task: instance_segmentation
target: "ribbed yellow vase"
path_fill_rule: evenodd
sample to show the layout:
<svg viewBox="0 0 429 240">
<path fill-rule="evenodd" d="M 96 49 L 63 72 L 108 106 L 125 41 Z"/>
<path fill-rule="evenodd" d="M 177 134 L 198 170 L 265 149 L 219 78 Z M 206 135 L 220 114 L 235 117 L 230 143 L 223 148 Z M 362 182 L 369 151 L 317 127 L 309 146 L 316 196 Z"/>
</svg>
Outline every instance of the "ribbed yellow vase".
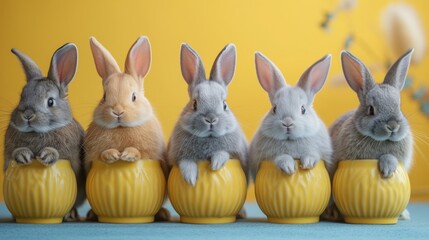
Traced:
<svg viewBox="0 0 429 240">
<path fill-rule="evenodd" d="M 257 202 L 259 206 L 264 213 L 268 217 L 268 221 L 276 223 L 300 224 L 309 223 L 316 223 L 328 204 L 331 192 L 331 188 L 329 176 L 323 161 L 319 161 L 313 169 L 309 170 L 299 169 L 292 175 L 288 175 L 284 173 L 277 167 L 273 161 L 266 160 L 261 163 L 255 182 L 255 193 Z M 294 164 L 298 165 L 299 161 Z"/>
<path fill-rule="evenodd" d="M 159 160 L 140 160 L 133 162 L 119 161 L 109 164 L 100 160 L 92 161 L 91 169 L 87 177 L 86 187 L 87 197 L 93 211 L 97 214 L 99 222 L 118 223 L 142 223 L 153 222 L 155 214 L 159 211 L 164 201 L 166 182 Z"/>
<path fill-rule="evenodd" d="M 342 160 L 339 164 L 333 180 L 333 193 L 336 204 L 340 211 L 344 216 L 346 222 L 350 223 L 373 224 L 393 224 L 397 223 L 398 217 L 405 209 L 410 199 L 410 184 L 408 176 L 402 165 L 399 165 L 396 171 L 391 178 L 384 178 L 380 175 L 378 167 L 378 160 Z"/>
<path fill-rule="evenodd" d="M 51 166 L 47 167 L 43 165 L 35 159 L 30 165 L 23 165 L 19 164 L 14 161 L 10 161 L 4 180 L 4 199 L 7 207 L 18 223 L 35 223 L 42 224 L 61 223 L 65 215 L 70 211 L 74 204 L 77 192 L 77 187 L 76 178 L 70 163 L 68 160 L 59 160 Z"/>
<path fill-rule="evenodd" d="M 198 179 L 194 187 L 186 183 L 178 167 L 174 166 L 170 173 L 168 181 L 168 190 L 171 203 L 180 216 L 180 221 L 187 223 L 212 224 L 235 222 L 237 214 L 243 206 L 245 201 L 247 190 L 247 181 L 244 173 L 241 167 L 239 160 L 229 160 L 222 169 L 213 172 L 210 167 L 210 161 L 198 161 Z"/>
</svg>

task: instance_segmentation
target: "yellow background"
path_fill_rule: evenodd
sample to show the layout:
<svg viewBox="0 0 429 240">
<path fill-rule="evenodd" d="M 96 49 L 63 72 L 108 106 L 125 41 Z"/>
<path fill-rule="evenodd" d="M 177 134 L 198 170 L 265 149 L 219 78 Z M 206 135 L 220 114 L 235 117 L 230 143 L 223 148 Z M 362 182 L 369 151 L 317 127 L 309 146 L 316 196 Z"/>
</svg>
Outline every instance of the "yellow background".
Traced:
<svg viewBox="0 0 429 240">
<path fill-rule="evenodd" d="M 88 1 L 80 0 L 71 1 L 45 0 L 34 1 L 8 0 L 0 2 L 0 136 L 4 135 L 9 119 L 9 114 L 18 102 L 21 90 L 25 83 L 25 78 L 19 62 L 9 49 L 15 47 L 26 53 L 36 61 L 45 74 L 48 69 L 51 56 L 56 49 L 67 42 L 74 42 L 79 48 L 79 63 L 77 75 L 71 85 L 69 97 L 75 116 L 85 128 L 92 119 L 92 112 L 102 95 L 101 78 L 97 75 L 89 47 L 89 37 L 94 36 L 109 49 L 120 65 L 124 65 L 126 53 L 138 36 L 147 35 L 151 40 L 153 56 L 152 66 L 145 82 L 145 91 L 161 122 L 167 140 L 182 108 L 188 99 L 185 83 L 181 76 L 179 62 L 179 51 L 181 42 L 188 42 L 201 56 L 208 72 L 218 52 L 228 43 L 235 43 L 238 50 L 238 61 L 236 74 L 229 90 L 229 106 L 235 113 L 250 141 L 269 105 L 268 97 L 257 81 L 254 66 L 254 51 L 261 51 L 276 63 L 282 71 L 288 83 L 295 84 L 301 74 L 307 67 L 327 53 L 333 54 L 333 63 L 327 84 L 316 98 L 315 109 L 328 126 L 343 113 L 357 106 L 357 96 L 346 84 L 335 88 L 331 78 L 341 73 L 339 54 L 343 47 L 344 39 L 351 31 L 363 41 L 349 49 L 369 65 L 384 60 L 380 57 L 386 52 L 386 43 L 380 28 L 380 15 L 382 10 L 390 1 L 361 0 L 352 11 L 339 13 L 331 24 L 331 32 L 323 31 L 320 26 L 326 12 L 335 8 L 339 1 L 335 0 L 323 1 L 308 0 L 296 1 L 258 1 L 254 0 L 238 1 L 216 0 L 149 1 L 137 0 L 111 1 L 99 0 Z M 429 161 L 424 157 L 429 154 L 428 143 L 416 142 L 420 151 L 415 151 L 415 163 L 411 175 L 413 200 L 429 200 Z M 411 123 L 413 129 L 427 136 L 429 129 L 429 118 L 419 113 L 417 103 L 411 99 L 409 91 L 403 93 L 403 108 Z M 416 85 L 428 84 L 429 68 L 429 59 L 426 55 L 423 62 L 409 69 L 417 81 Z M 425 32 L 429 32 L 429 1 L 408 1 L 416 9 L 423 22 Z M 384 77 L 384 71 L 373 74 L 379 82 Z M 365 44 L 374 50 L 375 54 L 368 53 Z M 0 142 L 0 151 L 3 152 L 3 136 Z"/>
</svg>

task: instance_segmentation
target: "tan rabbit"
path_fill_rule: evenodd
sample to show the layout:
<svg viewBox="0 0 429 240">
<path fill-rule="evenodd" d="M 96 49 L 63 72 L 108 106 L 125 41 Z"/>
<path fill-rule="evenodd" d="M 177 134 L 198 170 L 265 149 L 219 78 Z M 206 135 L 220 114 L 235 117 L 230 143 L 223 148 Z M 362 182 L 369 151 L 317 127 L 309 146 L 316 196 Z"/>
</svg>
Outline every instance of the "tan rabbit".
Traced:
<svg viewBox="0 0 429 240">
<path fill-rule="evenodd" d="M 94 37 L 90 37 L 90 44 L 97 71 L 101 77 L 104 91 L 103 97 L 94 112 L 93 121 L 88 128 L 84 143 L 87 154 L 85 160 L 85 171 L 89 171 L 92 161 L 99 159 L 108 163 L 112 163 L 119 160 L 126 161 L 135 161 L 139 159 L 149 159 L 160 160 L 166 174 L 166 165 L 164 160 L 165 148 L 162 130 L 149 102 L 144 95 L 143 80 L 149 70 L 151 61 L 151 50 L 149 41 L 147 37 L 141 36 L 133 45 L 127 55 L 125 66 L 125 72 L 121 72 L 119 67 L 112 55 Z M 171 214 L 163 207 L 156 216 L 156 220 L 168 220 Z M 95 215 L 90 211 L 88 218 L 94 220 Z"/>
</svg>

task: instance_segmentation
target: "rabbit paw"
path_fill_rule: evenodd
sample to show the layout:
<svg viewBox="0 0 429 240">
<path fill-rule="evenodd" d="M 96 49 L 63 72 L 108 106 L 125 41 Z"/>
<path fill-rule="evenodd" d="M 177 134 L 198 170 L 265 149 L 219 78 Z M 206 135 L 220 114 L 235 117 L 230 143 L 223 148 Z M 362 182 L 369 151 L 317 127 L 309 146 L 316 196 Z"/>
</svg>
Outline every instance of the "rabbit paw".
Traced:
<svg viewBox="0 0 429 240">
<path fill-rule="evenodd" d="M 170 212 L 165 208 L 163 207 L 156 213 L 155 217 L 155 221 L 158 222 L 162 222 L 169 221 L 171 217 L 171 216 Z"/>
<path fill-rule="evenodd" d="M 295 172 L 295 162 L 293 158 L 289 155 L 285 154 L 283 155 L 277 156 L 274 161 L 275 163 L 285 174 L 290 175 L 294 174 Z"/>
<path fill-rule="evenodd" d="M 211 159 L 211 170 L 215 171 L 221 169 L 229 159 L 230 157 L 229 153 L 224 151 L 220 151 L 215 153 L 214 154 Z"/>
<path fill-rule="evenodd" d="M 237 219 L 243 219 L 247 218 L 247 214 L 245 208 L 243 208 L 245 207 L 241 208 L 239 212 L 237 213 L 236 218 Z"/>
<path fill-rule="evenodd" d="M 132 147 L 128 147 L 121 153 L 120 158 L 122 160 L 132 162 L 136 161 L 140 159 L 141 159 L 141 155 L 139 151 L 136 148 Z"/>
<path fill-rule="evenodd" d="M 15 149 L 12 154 L 13 159 L 17 162 L 17 163 L 26 165 L 32 163 L 34 156 L 33 152 L 28 148 L 24 147 L 20 147 L 20 148 Z"/>
<path fill-rule="evenodd" d="M 64 219 L 63 217 L 64 222 L 78 222 L 79 220 L 79 215 L 76 208 L 74 206 L 64 217 Z"/>
<path fill-rule="evenodd" d="M 303 169 L 313 169 L 317 163 L 320 159 L 319 157 L 311 156 L 305 156 L 300 159 L 300 167 Z"/>
<path fill-rule="evenodd" d="M 92 209 L 90 209 L 87 214 L 86 219 L 86 221 L 94 222 L 98 222 L 98 217 Z"/>
<path fill-rule="evenodd" d="M 382 155 L 379 160 L 379 168 L 380 172 L 384 178 L 388 178 L 392 177 L 394 172 L 396 171 L 398 163 L 398 161 L 396 157 L 390 154 L 384 154 L 386 155 Z"/>
<path fill-rule="evenodd" d="M 110 149 L 103 151 L 101 154 L 101 159 L 107 163 L 111 163 L 115 162 L 120 159 L 121 154 L 118 150 L 114 149 Z"/>
<path fill-rule="evenodd" d="M 328 206 L 325 210 L 321 216 L 321 220 L 322 219 L 326 221 L 338 222 L 343 220 L 342 214 L 341 214 L 339 210 L 335 204 L 331 204 L 333 205 Z"/>
<path fill-rule="evenodd" d="M 195 161 L 187 160 L 182 160 L 181 162 L 180 160 L 179 166 L 181 173 L 185 181 L 189 184 L 193 186 L 195 186 L 197 180 L 198 174 L 198 167 Z"/>
<path fill-rule="evenodd" d="M 400 214 L 399 219 L 402 220 L 410 220 L 411 218 L 409 211 L 406 209 Z"/>
<path fill-rule="evenodd" d="M 37 159 L 44 165 L 47 166 L 49 166 L 53 164 L 59 159 L 59 155 L 58 151 L 54 148 L 50 147 L 46 147 L 42 149 L 36 158 Z"/>
</svg>

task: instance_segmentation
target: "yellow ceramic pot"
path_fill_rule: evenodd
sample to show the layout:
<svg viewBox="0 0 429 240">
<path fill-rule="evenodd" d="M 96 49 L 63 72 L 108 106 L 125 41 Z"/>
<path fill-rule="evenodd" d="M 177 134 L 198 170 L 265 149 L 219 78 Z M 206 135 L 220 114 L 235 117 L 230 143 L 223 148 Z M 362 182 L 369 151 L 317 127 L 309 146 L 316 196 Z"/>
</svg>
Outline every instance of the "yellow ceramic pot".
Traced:
<svg viewBox="0 0 429 240">
<path fill-rule="evenodd" d="M 284 173 L 277 167 L 273 161 L 266 160 L 261 163 L 255 182 L 255 193 L 257 202 L 262 211 L 267 215 L 268 221 L 276 223 L 288 223 L 292 224 L 315 223 L 319 221 L 319 217 L 326 208 L 329 201 L 331 190 L 329 175 L 324 166 L 324 161 L 319 161 L 313 169 L 309 170 L 299 169 L 292 175 L 288 175 Z M 299 160 L 295 164 L 299 165 Z"/>
<path fill-rule="evenodd" d="M 93 211 L 97 214 L 99 222 L 120 223 L 140 223 L 153 222 L 155 214 L 159 211 L 164 201 L 166 181 L 159 160 L 140 160 L 133 162 L 119 161 L 109 164 L 99 160 L 93 161 L 90 171 L 87 177 L 86 187 L 87 197 Z"/>
<path fill-rule="evenodd" d="M 335 174 L 333 182 L 333 193 L 336 204 L 340 211 L 344 216 L 346 222 L 351 223 L 376 224 L 393 224 L 397 222 L 398 217 L 407 206 L 410 196 L 410 184 L 408 176 L 402 165 L 399 165 L 396 171 L 391 178 L 385 179 L 380 175 L 378 167 L 378 160 L 345 160 L 339 162 L 338 168 Z"/>
<path fill-rule="evenodd" d="M 18 223 L 61 223 L 65 215 L 70 211 L 74 204 L 77 192 L 77 187 L 76 178 L 70 163 L 68 160 L 59 160 L 48 168 L 35 159 L 31 165 L 23 165 L 19 164 L 14 161 L 10 161 L 4 180 L 4 198 L 6 205 Z"/>
<path fill-rule="evenodd" d="M 175 210 L 179 213 L 181 222 L 207 224 L 226 223 L 235 222 L 237 214 L 243 206 L 245 201 L 247 190 L 247 184 L 245 175 L 241 167 L 239 160 L 229 160 L 222 169 L 215 171 L 211 170 L 209 161 L 198 161 L 198 179 L 194 187 L 185 182 L 178 167 L 174 166 L 171 171 L 168 181 L 168 189 L 170 200 Z"/>
</svg>

